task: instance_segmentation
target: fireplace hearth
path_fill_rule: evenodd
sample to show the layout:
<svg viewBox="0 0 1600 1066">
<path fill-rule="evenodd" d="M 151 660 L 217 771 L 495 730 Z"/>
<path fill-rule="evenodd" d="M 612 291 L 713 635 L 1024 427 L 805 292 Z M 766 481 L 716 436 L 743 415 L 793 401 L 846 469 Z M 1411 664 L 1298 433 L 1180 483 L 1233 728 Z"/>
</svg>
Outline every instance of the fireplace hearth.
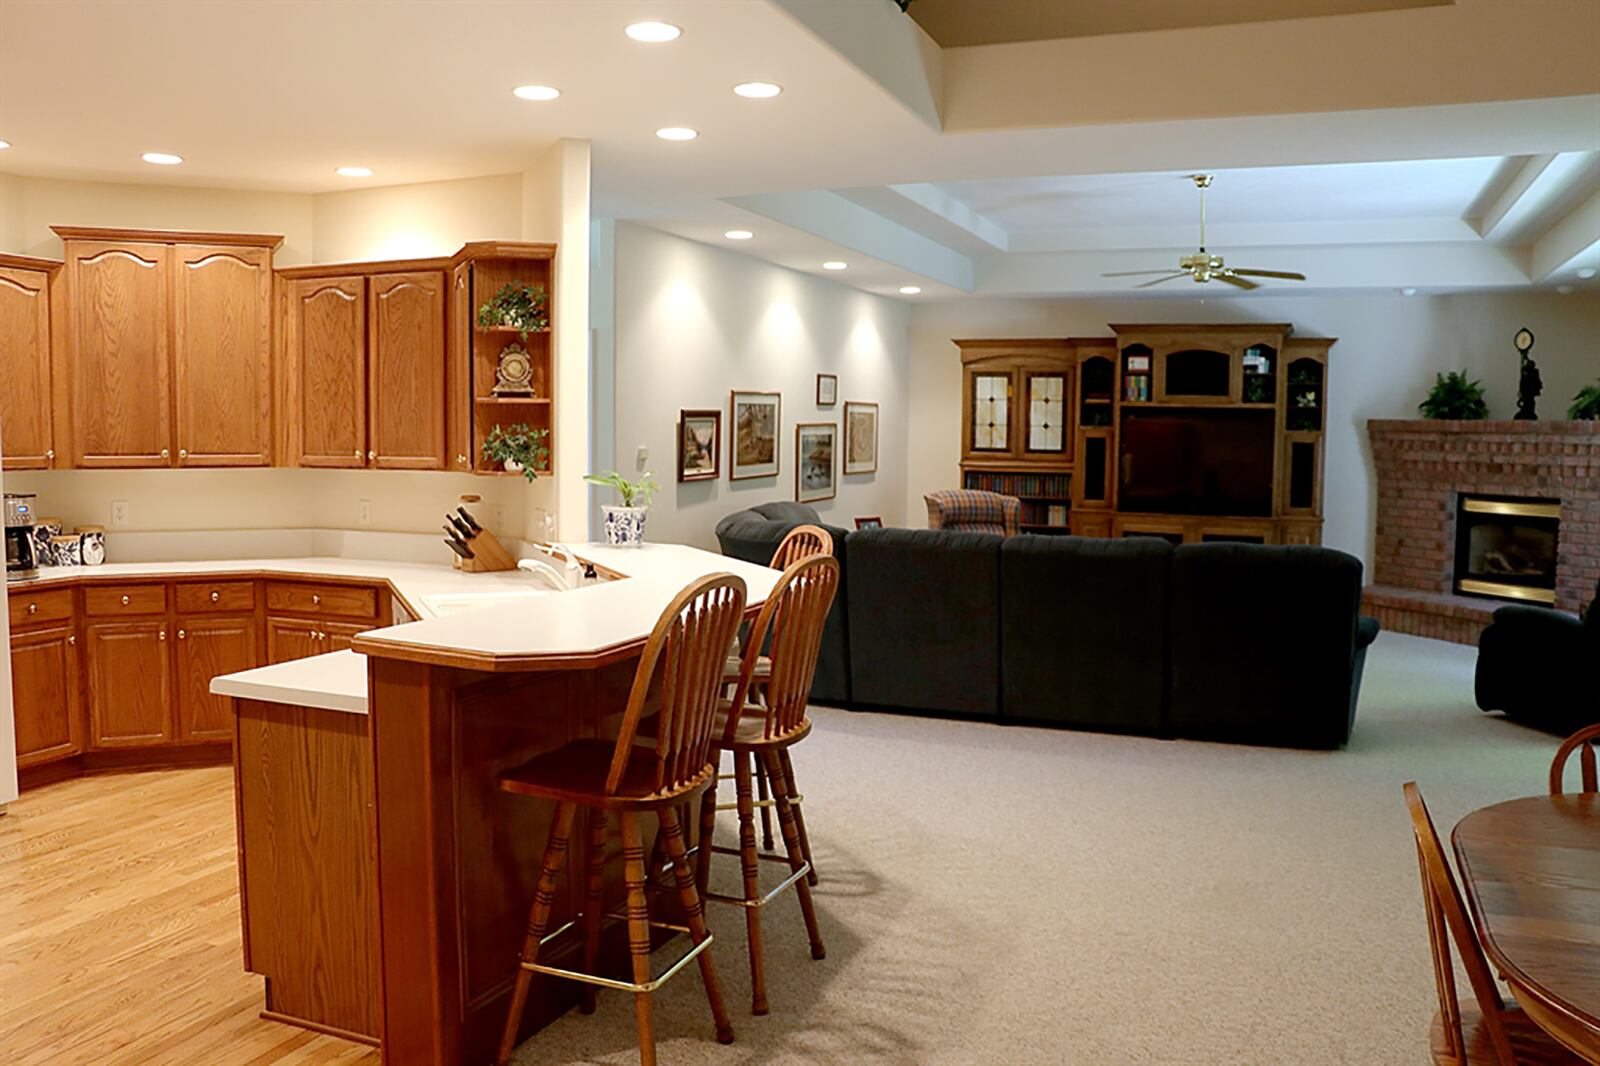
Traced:
<svg viewBox="0 0 1600 1066">
<path fill-rule="evenodd" d="M 1561 505 L 1555 500 L 1461 494 L 1458 498 L 1457 531 L 1454 558 L 1454 590 L 1459 594 L 1505 600 L 1555 604 Z"/>
</svg>

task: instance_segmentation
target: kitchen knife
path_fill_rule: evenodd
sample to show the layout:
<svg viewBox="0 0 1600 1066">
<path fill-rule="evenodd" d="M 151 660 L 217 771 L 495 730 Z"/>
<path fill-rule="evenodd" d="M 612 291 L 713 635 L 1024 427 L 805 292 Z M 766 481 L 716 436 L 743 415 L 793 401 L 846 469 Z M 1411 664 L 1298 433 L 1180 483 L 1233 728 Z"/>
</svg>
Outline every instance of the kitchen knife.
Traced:
<svg viewBox="0 0 1600 1066">
<path fill-rule="evenodd" d="M 477 521 L 472 514 L 463 507 L 458 506 L 457 512 L 466 522 L 470 526 L 473 533 L 481 533 L 484 529 Z"/>
<path fill-rule="evenodd" d="M 455 544 L 459 546 L 460 553 L 465 553 L 462 558 L 475 558 L 475 553 L 469 543 L 463 538 L 450 526 L 448 525 L 442 527 L 451 541 Z"/>
<path fill-rule="evenodd" d="M 462 521 L 453 514 L 447 512 L 445 517 L 449 525 L 463 541 L 470 541 L 475 532 L 468 524 Z"/>
<path fill-rule="evenodd" d="M 451 549 L 454 552 L 463 559 L 469 560 L 473 557 L 469 550 L 460 542 L 453 538 L 443 540 Z"/>
</svg>

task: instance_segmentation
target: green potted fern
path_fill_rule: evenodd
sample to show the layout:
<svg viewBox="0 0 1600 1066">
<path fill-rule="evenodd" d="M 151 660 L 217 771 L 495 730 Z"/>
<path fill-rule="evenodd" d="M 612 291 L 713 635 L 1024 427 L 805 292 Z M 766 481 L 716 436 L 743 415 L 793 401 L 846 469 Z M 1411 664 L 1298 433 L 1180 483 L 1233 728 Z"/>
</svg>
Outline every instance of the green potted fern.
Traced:
<svg viewBox="0 0 1600 1066">
<path fill-rule="evenodd" d="M 1436 380 L 1425 400 L 1419 406 L 1419 411 L 1425 418 L 1443 420 L 1480 420 L 1488 418 L 1488 410 L 1481 382 L 1468 379 L 1464 371 L 1436 374 Z"/>
<path fill-rule="evenodd" d="M 542 284 L 525 284 L 518 279 L 504 285 L 477 310 L 477 324 L 486 330 L 504 326 L 517 329 L 523 342 L 527 340 L 531 332 L 542 332 L 549 328 L 546 290 Z"/>
<path fill-rule="evenodd" d="M 1586 386 L 1577 393 L 1568 412 L 1568 418 L 1577 421 L 1600 421 L 1600 381 Z"/>
<path fill-rule="evenodd" d="M 546 442 L 550 431 L 544 428 L 532 429 L 529 425 L 520 423 L 508 426 L 495 425 L 482 444 L 483 457 L 492 462 L 499 462 L 507 472 L 519 473 L 531 482 L 548 467 L 550 452 Z"/>
</svg>

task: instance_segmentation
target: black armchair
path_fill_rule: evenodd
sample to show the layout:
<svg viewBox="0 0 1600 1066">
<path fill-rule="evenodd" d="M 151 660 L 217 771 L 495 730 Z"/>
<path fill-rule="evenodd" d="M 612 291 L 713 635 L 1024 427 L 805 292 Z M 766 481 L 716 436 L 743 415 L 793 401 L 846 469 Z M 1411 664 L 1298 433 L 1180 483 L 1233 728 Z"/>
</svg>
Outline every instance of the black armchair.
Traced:
<svg viewBox="0 0 1600 1066">
<path fill-rule="evenodd" d="M 1476 704 L 1485 712 L 1497 710 L 1542 729 L 1564 735 L 1600 720 L 1600 584 L 1594 600 L 1581 620 L 1561 612 L 1540 607 L 1512 605 L 1498 609 L 1480 637 L 1475 679 Z"/>
</svg>

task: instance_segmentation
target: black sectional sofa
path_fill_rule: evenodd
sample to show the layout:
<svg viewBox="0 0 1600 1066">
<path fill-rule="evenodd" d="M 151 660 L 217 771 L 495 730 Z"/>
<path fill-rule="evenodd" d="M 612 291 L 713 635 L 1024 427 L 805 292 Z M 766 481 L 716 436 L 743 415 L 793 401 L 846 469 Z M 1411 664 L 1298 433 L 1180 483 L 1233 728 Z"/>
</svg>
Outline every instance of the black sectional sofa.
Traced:
<svg viewBox="0 0 1600 1066">
<path fill-rule="evenodd" d="M 1538 728 L 1564 735 L 1600 721 L 1600 583 L 1596 586 L 1596 595 L 1579 620 L 1559 611 L 1528 605 L 1509 605 L 1498 609 L 1480 637 L 1475 679 L 1476 704 L 1484 711 L 1498 710 Z"/>
<path fill-rule="evenodd" d="M 729 515 L 716 528 L 724 554 L 765 564 L 788 529 L 807 521 L 830 529 L 845 578 L 826 630 L 812 697 L 822 703 L 978 716 L 1112 732 L 1315 748 L 1336 748 L 1348 740 L 1353 724 L 1366 648 L 1378 634 L 1377 621 L 1359 616 L 1362 564 L 1345 553 L 1323 548 L 1210 544 L 1176 547 L 1158 538 L 1097 539 L 896 529 L 847 531 L 820 523 L 810 507 L 783 502 Z"/>
</svg>

